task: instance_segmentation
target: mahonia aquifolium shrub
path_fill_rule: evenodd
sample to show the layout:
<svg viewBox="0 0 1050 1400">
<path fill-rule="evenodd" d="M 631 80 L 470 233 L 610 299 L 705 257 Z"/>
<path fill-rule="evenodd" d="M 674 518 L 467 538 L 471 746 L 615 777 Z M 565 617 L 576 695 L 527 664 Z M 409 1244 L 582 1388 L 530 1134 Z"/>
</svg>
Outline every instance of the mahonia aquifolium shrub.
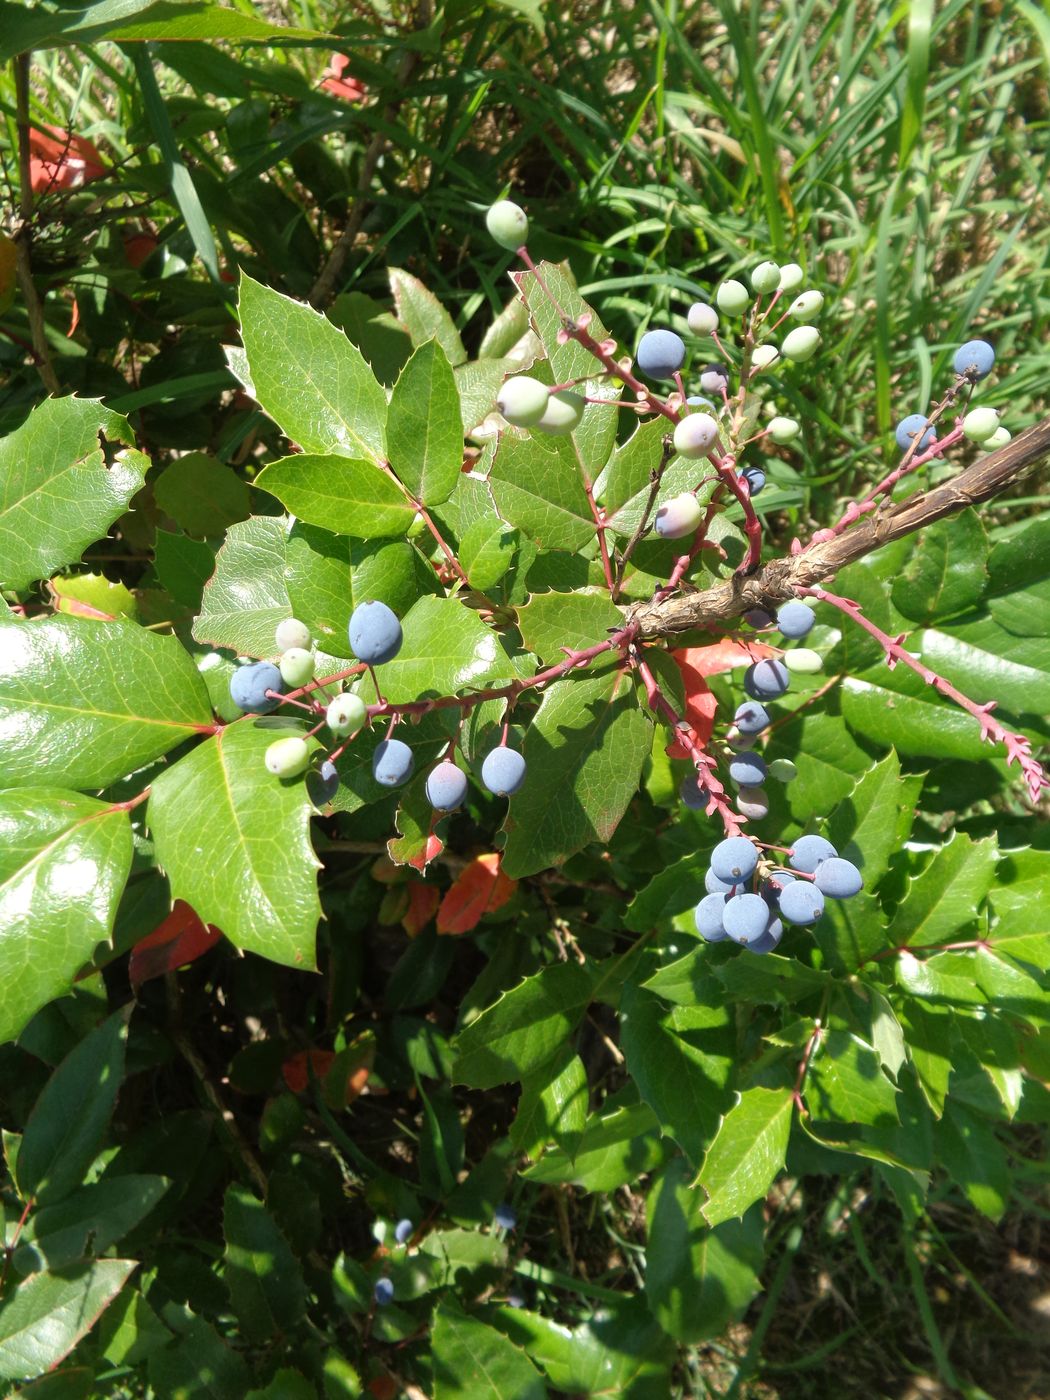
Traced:
<svg viewBox="0 0 1050 1400">
<path fill-rule="evenodd" d="M 741 396 L 772 366 L 807 363 L 818 352 L 822 339 L 815 325 L 825 302 L 819 289 L 798 290 L 805 280 L 802 267 L 765 260 L 752 269 L 749 288 L 734 278 L 717 287 L 713 301 L 692 304 L 685 322 L 705 351 L 713 341 L 723 358 L 706 364 L 696 378 L 708 397 L 689 394 L 683 376 L 690 348 L 671 328 L 650 328 L 638 340 L 634 360 L 613 360 L 614 343 L 592 340 L 588 315 L 565 321 L 562 334 L 592 352 L 607 380 L 635 390 L 634 413 L 666 416 L 670 434 L 661 462 L 654 462 L 650 500 L 619 561 L 620 576 L 635 546 L 650 532 L 659 539 L 691 541 L 668 580 L 652 595 L 657 602 L 673 594 L 708 541 L 708 529 L 721 506 L 734 501 L 744 511 L 749 547 L 740 571 L 758 568 L 760 529 L 751 502 L 765 488 L 767 476 L 760 463 L 737 464 L 743 448 L 790 444 L 801 431 L 797 419 L 771 411 L 764 429 L 742 420 L 739 397 L 730 397 L 730 363 L 739 369 Z M 670 705 L 645 662 L 630 624 L 593 655 L 617 648 L 643 677 L 650 705 L 672 724 L 696 769 L 679 787 L 684 805 L 718 816 L 728 835 L 713 851 L 705 896 L 695 908 L 695 927 L 707 943 L 731 939 L 756 955 L 774 951 L 783 937 L 784 922 L 810 926 L 824 913 L 825 897 L 846 900 L 863 889 L 862 872 L 819 834 L 803 835 L 786 853 L 787 867 L 775 860 L 776 845 L 741 831 L 769 814 L 766 780 L 793 781 L 796 765 L 782 759 L 772 766 L 754 749 L 772 720 L 765 705 L 786 695 L 793 671 L 811 674 L 822 667 L 819 651 L 768 645 L 774 632 L 786 643 L 805 639 L 817 622 L 813 608 L 800 598 L 789 599 L 772 612 L 757 608 L 744 614 L 751 633 L 764 637 L 742 685 L 753 703 L 740 705 L 715 754 L 706 749 Z M 323 718 L 310 733 L 325 729 L 339 743 L 318 757 L 318 776 L 327 801 L 338 788 L 338 760 L 369 723 L 387 723 L 370 761 L 373 778 L 384 787 L 401 787 L 413 777 L 413 748 L 394 732 L 413 707 L 386 704 L 380 669 L 401 654 L 404 633 L 393 609 L 378 599 L 356 605 L 349 622 L 349 646 L 368 672 L 375 699 L 368 705 L 357 690 L 330 697 L 315 676 L 308 627 L 296 618 L 284 618 L 276 628 L 277 664 L 262 659 L 234 671 L 230 681 L 231 700 L 245 712 L 271 713 L 284 699 L 310 703 Z M 621 403 L 586 398 L 578 380 L 552 385 L 526 374 L 513 374 L 499 387 L 493 407 L 510 427 L 558 437 L 576 430 L 590 401 L 615 414 Z M 494 795 L 512 797 L 528 779 L 526 759 L 506 743 L 512 711 L 520 693 L 513 685 L 506 699 L 501 742 L 483 758 L 480 781 Z M 424 792 L 435 821 L 461 807 L 469 790 L 468 773 L 455 762 L 455 738 L 427 775 Z M 502 200 L 489 210 L 485 224 L 500 246 L 520 253 L 555 312 L 562 310 L 527 253 L 528 218 L 512 201 Z M 935 422 L 915 412 L 902 419 L 894 432 L 905 461 L 871 500 L 937 451 Z M 312 763 L 306 739 L 286 736 L 272 742 L 264 755 L 266 768 L 281 780 L 299 779 Z M 994 349 L 984 340 L 971 340 L 954 353 L 955 394 L 989 375 L 995 363 Z M 962 416 L 954 434 L 991 447 L 1010 441 L 995 409 L 979 405 Z M 673 460 L 703 464 L 696 486 L 655 504 L 663 473 Z M 607 549 L 601 507 L 588 488 L 610 593 L 619 592 Z M 721 317 L 743 317 L 742 347 L 734 357 L 725 342 Z M 568 661 L 542 678 L 551 681 L 589 659 L 570 652 Z M 655 394 L 638 376 L 674 385 L 665 398 Z M 816 588 L 810 595 L 844 606 L 844 601 Z M 702 505 L 698 492 L 712 481 L 716 486 Z M 899 644 L 888 643 L 887 657 L 899 660 Z M 479 697 L 460 700 L 465 717 Z"/>
</svg>

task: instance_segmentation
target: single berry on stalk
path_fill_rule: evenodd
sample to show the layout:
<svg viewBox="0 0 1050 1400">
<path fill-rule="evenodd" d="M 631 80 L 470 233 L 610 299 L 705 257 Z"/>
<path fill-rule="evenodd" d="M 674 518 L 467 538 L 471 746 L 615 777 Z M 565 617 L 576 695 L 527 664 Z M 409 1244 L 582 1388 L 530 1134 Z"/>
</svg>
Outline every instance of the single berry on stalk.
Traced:
<svg viewBox="0 0 1050 1400">
<path fill-rule="evenodd" d="M 282 678 L 286 685 L 294 689 L 308 684 L 314 677 L 316 661 L 314 653 L 303 648 L 293 647 L 283 652 L 278 663 Z"/>
<path fill-rule="evenodd" d="M 304 772 L 309 762 L 309 749 L 305 740 L 298 736 L 289 736 L 275 741 L 268 746 L 264 760 L 267 771 L 283 779 L 295 777 Z"/>
<path fill-rule="evenodd" d="M 697 336 L 709 335 L 717 329 L 719 324 L 719 318 L 716 309 L 707 303 L 694 303 L 689 309 L 687 316 L 687 323 L 690 331 Z"/>
<path fill-rule="evenodd" d="M 311 641 L 310 631 L 304 623 L 294 618 L 287 618 L 280 622 L 275 631 L 275 641 L 278 652 L 282 653 L 293 648 L 309 648 Z"/>
<path fill-rule="evenodd" d="M 781 270 L 776 262 L 768 260 L 757 265 L 750 274 L 750 279 L 753 290 L 759 294 L 766 294 L 777 290 L 780 286 Z"/>
<path fill-rule="evenodd" d="M 729 279 L 720 285 L 716 293 L 716 303 L 719 309 L 728 315 L 735 315 L 740 314 L 747 309 L 751 300 L 751 295 L 744 284 L 734 279 Z"/>
<path fill-rule="evenodd" d="M 789 673 L 783 662 L 772 658 L 766 658 L 748 667 L 744 677 L 744 688 L 748 695 L 757 700 L 775 699 L 784 694 L 789 686 Z"/>
<path fill-rule="evenodd" d="M 515 376 L 506 380 L 501 386 L 496 397 L 496 406 L 504 418 L 512 425 L 527 428 L 539 423 L 548 406 L 549 396 L 548 387 L 539 381 L 528 376 Z"/>
<path fill-rule="evenodd" d="M 506 199 L 495 202 L 487 211 L 485 221 L 489 233 L 498 244 L 508 251 L 514 252 L 526 243 L 529 231 L 529 221 L 523 210 L 512 201 Z"/>
<path fill-rule="evenodd" d="M 856 895 L 863 888 L 863 879 L 859 870 L 853 863 L 837 856 L 833 856 L 821 862 L 815 872 L 815 885 L 823 894 L 836 899 L 845 899 Z"/>
<path fill-rule="evenodd" d="M 237 668 L 232 674 L 230 681 L 230 696 L 234 703 L 245 712 L 263 714 L 274 710 L 280 703 L 280 697 L 267 696 L 267 691 L 282 691 L 282 678 L 279 669 L 270 662 L 259 661 Z"/>
<path fill-rule="evenodd" d="M 738 943 L 747 944 L 761 937 L 766 931 L 770 918 L 768 906 L 761 896 L 751 893 L 746 893 L 726 899 L 722 919 L 723 925 L 728 936 Z"/>
<path fill-rule="evenodd" d="M 388 739 L 380 742 L 375 749 L 372 762 L 373 778 L 383 786 L 397 786 L 408 780 L 413 770 L 414 760 L 411 748 L 400 740 Z"/>
<path fill-rule="evenodd" d="M 673 435 L 674 450 L 685 459 L 698 459 L 706 456 L 711 447 L 718 445 L 718 424 L 712 416 L 706 413 L 701 412 L 688 414 L 676 424 Z"/>
<path fill-rule="evenodd" d="M 825 860 L 836 857 L 838 852 L 831 842 L 816 834 L 809 834 L 796 839 L 789 854 L 789 863 L 795 870 L 810 874 L 814 873 L 820 863 Z"/>
<path fill-rule="evenodd" d="M 710 868 L 717 877 L 725 881 L 746 880 L 752 875 L 757 865 L 758 858 L 757 849 L 747 837 L 729 837 L 717 844 L 712 852 L 710 863 Z"/>
<path fill-rule="evenodd" d="M 895 430 L 896 442 L 903 451 L 907 451 L 915 439 L 919 438 L 918 449 L 924 451 L 936 441 L 936 433 L 933 425 L 927 426 L 927 416 L 917 413 L 909 415 L 899 422 Z"/>
<path fill-rule="evenodd" d="M 685 358 L 685 343 L 676 333 L 666 329 L 655 329 L 645 333 L 638 344 L 636 362 L 638 369 L 649 378 L 668 379 L 681 369 Z"/>
<path fill-rule="evenodd" d="M 669 539 L 678 539 L 695 532 L 703 516 L 703 512 L 693 493 L 684 493 L 661 504 L 656 511 L 653 524 L 654 531 L 659 537 Z"/>
<path fill-rule="evenodd" d="M 745 734 L 756 734 L 767 728 L 770 722 L 769 712 L 759 703 L 755 701 L 746 701 L 739 705 L 734 714 L 734 721 L 738 729 Z"/>
<path fill-rule="evenodd" d="M 732 781 L 741 787 L 758 787 L 766 778 L 766 762 L 760 754 L 746 752 L 735 755 L 729 762 L 729 775 Z"/>
<path fill-rule="evenodd" d="M 694 913 L 694 924 L 699 934 L 708 942 L 721 941 L 727 936 L 723 921 L 723 916 L 727 900 L 725 894 L 716 893 L 705 896 L 696 907 Z"/>
<path fill-rule="evenodd" d="M 330 730 L 338 737 L 346 737 L 358 731 L 365 723 L 367 716 L 367 710 L 363 701 L 355 694 L 347 692 L 333 698 L 326 709 L 326 722 Z"/>
<path fill-rule="evenodd" d="M 453 761 L 445 760 L 436 765 L 427 776 L 426 793 L 428 800 L 436 810 L 445 812 L 454 810 L 461 805 L 466 796 L 468 783 L 466 775 Z"/>
<path fill-rule="evenodd" d="M 782 890 L 779 900 L 779 909 L 782 916 L 793 923 L 805 925 L 816 921 L 824 911 L 824 898 L 822 892 L 809 881 L 798 880 L 789 884 Z"/>
<path fill-rule="evenodd" d="M 379 1306 L 388 1306 L 394 1298 L 394 1284 L 389 1278 L 383 1277 L 377 1280 L 374 1287 L 374 1301 Z"/>
<path fill-rule="evenodd" d="M 757 496 L 764 488 L 766 484 L 766 475 L 761 468 L 750 466 L 744 468 L 740 473 L 741 479 L 747 483 L 750 496 Z"/>
<path fill-rule="evenodd" d="M 781 348 L 782 354 L 789 359 L 799 363 L 807 361 L 816 353 L 821 341 L 820 333 L 815 327 L 804 325 L 791 330 L 783 340 Z"/>
<path fill-rule="evenodd" d="M 964 375 L 973 380 L 978 380 L 989 374 L 995 363 L 995 353 L 993 347 L 987 341 L 976 339 L 965 342 L 956 352 L 953 359 L 953 368 L 957 374 Z"/>
<path fill-rule="evenodd" d="M 554 435 L 568 435 L 580 425 L 586 405 L 585 397 L 569 390 L 561 390 L 549 395 L 547 405 L 542 416 L 535 426 L 541 431 Z"/>
<path fill-rule="evenodd" d="M 777 625 L 784 637 L 794 640 L 805 637 L 815 624 L 815 613 L 809 605 L 797 599 L 793 599 L 784 603 L 777 612 Z"/>
<path fill-rule="evenodd" d="M 350 645 L 356 658 L 370 665 L 378 665 L 391 661 L 400 651 L 403 639 L 401 624 L 392 610 L 383 602 L 376 600 L 361 603 L 354 610 L 350 618 L 348 631 Z"/>
<path fill-rule="evenodd" d="M 489 791 L 499 796 L 512 796 L 520 789 L 524 782 L 526 774 L 526 761 L 520 752 L 505 746 L 501 746 L 492 750 L 483 761 L 481 772 L 482 781 Z"/>
</svg>

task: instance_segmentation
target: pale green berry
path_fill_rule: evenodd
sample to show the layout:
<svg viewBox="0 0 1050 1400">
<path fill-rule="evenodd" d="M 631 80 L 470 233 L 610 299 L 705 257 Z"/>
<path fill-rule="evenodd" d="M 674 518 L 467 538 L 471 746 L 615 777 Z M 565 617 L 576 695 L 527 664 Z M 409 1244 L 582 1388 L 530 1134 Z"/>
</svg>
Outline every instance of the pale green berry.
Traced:
<svg viewBox="0 0 1050 1400">
<path fill-rule="evenodd" d="M 807 648 L 793 648 L 784 652 L 782 659 L 789 671 L 800 674 L 813 674 L 819 672 L 823 669 L 823 659 L 817 651 Z"/>
<path fill-rule="evenodd" d="M 997 449 L 1007 444 L 1012 438 L 1012 434 L 1004 427 L 999 427 L 983 445 L 988 448 Z"/>
<path fill-rule="evenodd" d="M 676 452 L 681 456 L 688 459 L 698 459 L 706 456 L 711 447 L 718 443 L 718 424 L 711 415 L 701 412 L 690 414 L 679 421 L 674 430 L 673 441 Z"/>
<path fill-rule="evenodd" d="M 820 313 L 824 300 L 823 294 L 817 290 L 809 290 L 797 296 L 788 309 L 790 315 L 801 321 L 812 321 Z"/>
<path fill-rule="evenodd" d="M 728 732 L 727 739 L 729 746 L 734 752 L 743 752 L 753 750 L 759 737 L 758 733 L 743 734 L 733 726 Z"/>
<path fill-rule="evenodd" d="M 305 685 L 314 678 L 316 662 L 313 652 L 300 647 L 291 647 L 283 652 L 278 663 L 282 678 L 288 687 L 297 688 Z"/>
<path fill-rule="evenodd" d="M 276 646 L 279 653 L 292 648 L 308 648 L 311 643 L 311 633 L 304 623 L 294 618 L 287 618 L 277 625 L 275 636 Z"/>
<path fill-rule="evenodd" d="M 803 283 L 805 274 L 801 266 L 796 263 L 790 263 L 780 267 L 779 291 L 784 292 L 793 291 Z"/>
<path fill-rule="evenodd" d="M 346 737 L 358 731 L 366 721 L 367 711 L 364 702 L 355 694 L 347 692 L 336 696 L 329 704 L 326 711 L 326 722 L 330 730 L 338 737 Z"/>
<path fill-rule="evenodd" d="M 510 200 L 500 200 L 491 206 L 485 215 L 486 227 L 493 238 L 501 247 L 513 252 L 526 243 L 529 231 L 529 224 L 527 216 L 519 206 Z"/>
<path fill-rule="evenodd" d="M 528 376 L 515 376 L 505 381 L 497 394 L 496 405 L 499 411 L 508 422 L 516 426 L 527 428 L 538 424 L 547 408 L 549 399 L 549 388 L 539 381 Z"/>
<path fill-rule="evenodd" d="M 760 820 L 768 815 L 769 807 L 768 796 L 762 787 L 742 786 L 738 791 L 736 798 L 736 806 L 740 815 L 751 820 Z"/>
<path fill-rule="evenodd" d="M 716 295 L 716 303 L 719 309 L 728 315 L 736 315 L 744 312 L 750 303 L 751 298 L 747 288 L 739 281 L 731 279 L 723 283 L 718 289 Z"/>
<path fill-rule="evenodd" d="M 553 435 L 565 435 L 571 433 L 580 424 L 586 404 L 583 396 L 567 390 L 563 390 L 549 395 L 546 409 L 536 425 L 539 429 Z"/>
<path fill-rule="evenodd" d="M 785 444 L 793 440 L 800 432 L 800 424 L 792 418 L 781 416 L 773 416 L 768 425 L 768 431 L 774 442 L 781 444 Z"/>
<path fill-rule="evenodd" d="M 770 777 L 782 783 L 788 783 L 794 780 L 797 775 L 797 768 L 794 762 L 785 758 L 778 758 L 768 764 L 767 772 Z"/>
<path fill-rule="evenodd" d="M 706 303 L 694 303 L 689 309 L 687 316 L 687 322 L 690 332 L 697 336 L 709 335 L 718 329 L 719 321 L 718 315 L 715 308 Z"/>
<path fill-rule="evenodd" d="M 750 274 L 750 279 L 753 290 L 758 294 L 770 293 L 777 290 L 780 284 L 781 268 L 772 260 L 759 263 Z"/>
<path fill-rule="evenodd" d="M 999 412 L 992 407 L 979 407 L 970 411 L 963 420 L 963 433 L 973 441 L 979 443 L 987 442 L 999 428 Z"/>
<path fill-rule="evenodd" d="M 806 326 L 801 326 L 790 331 L 783 341 L 781 349 L 784 356 L 796 362 L 808 361 L 816 352 L 821 340 L 820 333 L 814 327 Z"/>
<path fill-rule="evenodd" d="M 756 347 L 752 354 L 752 363 L 753 367 L 760 370 L 766 368 L 779 358 L 780 352 L 774 344 L 768 343 Z"/>
<path fill-rule="evenodd" d="M 654 516 L 654 530 L 657 536 L 668 539 L 678 539 L 695 532 L 703 516 L 703 512 L 694 494 L 687 492 L 670 499 L 659 506 Z"/>
<path fill-rule="evenodd" d="M 283 779 L 296 777 L 305 770 L 309 762 L 309 749 L 305 740 L 297 736 L 289 736 L 275 741 L 268 746 L 264 759 L 267 770 L 274 775 Z"/>
</svg>

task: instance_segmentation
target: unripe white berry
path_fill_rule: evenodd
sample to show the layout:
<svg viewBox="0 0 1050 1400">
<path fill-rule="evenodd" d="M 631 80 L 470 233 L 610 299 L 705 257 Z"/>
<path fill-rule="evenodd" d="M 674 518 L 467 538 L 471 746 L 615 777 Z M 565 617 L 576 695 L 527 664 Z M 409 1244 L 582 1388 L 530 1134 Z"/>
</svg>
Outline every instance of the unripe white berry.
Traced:
<svg viewBox="0 0 1050 1400">
<path fill-rule="evenodd" d="M 734 752 L 743 752 L 753 750 L 758 740 L 759 734 L 743 734 L 733 726 L 728 732 L 727 739 L 729 746 Z"/>
<path fill-rule="evenodd" d="M 580 424 L 586 404 L 583 396 L 567 390 L 549 394 L 546 409 L 536 425 L 541 430 L 553 435 L 565 435 L 570 433 Z"/>
<path fill-rule="evenodd" d="M 788 670 L 798 674 L 814 674 L 820 672 L 823 668 L 823 659 L 819 653 L 809 648 L 796 648 L 787 649 L 783 654 L 782 659 Z"/>
<path fill-rule="evenodd" d="M 797 767 L 792 760 L 784 758 L 778 758 L 768 764 L 767 772 L 770 777 L 782 783 L 788 783 L 794 780 L 797 775 Z"/>
<path fill-rule="evenodd" d="M 297 688 L 305 685 L 314 678 L 316 661 L 313 653 L 303 648 L 293 647 L 283 652 L 278 663 L 282 678 L 288 687 Z"/>
<path fill-rule="evenodd" d="M 513 425 L 525 428 L 532 427 L 539 423 L 548 406 L 549 394 L 548 387 L 530 376 L 515 376 L 505 381 L 499 390 L 496 399 L 496 406 L 504 418 Z"/>
<path fill-rule="evenodd" d="M 729 279 L 718 287 L 716 295 L 716 303 L 719 309 L 728 315 L 736 315 L 742 313 L 749 306 L 751 298 L 747 288 L 737 280 Z"/>
<path fill-rule="evenodd" d="M 529 224 L 527 216 L 519 206 L 510 200 L 500 200 L 491 206 L 485 216 L 486 225 L 490 234 L 499 245 L 509 251 L 514 252 L 528 240 Z"/>
<path fill-rule="evenodd" d="M 703 412 L 691 414 L 679 421 L 674 430 L 673 441 L 676 452 L 687 459 L 697 459 L 706 456 L 708 451 L 718 440 L 718 424 L 712 416 Z"/>
<path fill-rule="evenodd" d="M 305 740 L 297 736 L 290 736 L 277 740 L 269 745 L 266 751 L 264 761 L 269 772 L 281 778 L 292 778 L 302 773 L 309 764 L 309 749 Z"/>
<path fill-rule="evenodd" d="M 717 329 L 719 324 L 719 318 L 715 308 L 706 303 L 694 303 L 689 309 L 687 316 L 687 323 L 690 331 L 697 336 L 709 335 Z"/>
<path fill-rule="evenodd" d="M 780 352 L 774 344 L 768 343 L 755 347 L 752 356 L 752 363 L 753 367 L 760 370 L 766 368 L 779 358 Z"/>
<path fill-rule="evenodd" d="M 997 449 L 1007 444 L 1012 438 L 1012 434 L 1004 427 L 999 427 L 983 445 L 988 448 Z"/>
<path fill-rule="evenodd" d="M 275 634 L 276 647 L 279 653 L 292 648 L 309 648 L 311 641 L 311 633 L 304 623 L 294 618 L 287 618 L 278 624 Z"/>
<path fill-rule="evenodd" d="M 779 288 L 782 293 L 794 290 L 803 283 L 805 274 L 801 266 L 796 263 L 790 263 L 780 267 L 780 275 Z"/>
<path fill-rule="evenodd" d="M 972 410 L 963 419 L 963 433 L 973 441 L 979 443 L 987 442 L 999 428 L 999 413 L 995 408 L 981 406 Z"/>
<path fill-rule="evenodd" d="M 750 279 L 753 290 L 759 294 L 770 293 L 778 289 L 780 282 L 781 269 L 774 261 L 768 260 L 757 265 L 750 274 Z"/>
<path fill-rule="evenodd" d="M 707 393 L 721 393 L 728 385 L 728 378 L 723 368 L 719 366 L 714 366 L 703 371 L 700 376 L 700 385 Z"/>
<path fill-rule="evenodd" d="M 338 737 L 346 737 L 360 729 L 368 718 L 365 703 L 355 694 L 348 692 L 335 696 L 326 709 L 326 722 L 330 730 Z"/>
<path fill-rule="evenodd" d="M 703 513 L 695 495 L 687 492 L 675 497 L 664 503 L 658 508 L 654 520 L 654 531 L 660 538 L 677 539 L 693 533 L 698 527 Z"/>
<path fill-rule="evenodd" d="M 773 416 L 768 425 L 768 431 L 774 442 L 784 444 L 793 440 L 800 433 L 800 426 L 797 420 L 782 416 Z"/>
<path fill-rule="evenodd" d="M 801 326 L 790 331 L 782 343 L 782 353 L 788 358 L 796 362 L 802 362 L 810 359 L 815 353 L 820 343 L 820 333 L 814 327 L 806 326 Z"/>
<path fill-rule="evenodd" d="M 753 820 L 760 820 L 768 815 L 769 807 L 768 797 L 764 789 L 760 787 L 745 787 L 739 789 L 736 799 L 736 806 L 740 816 Z"/>
<path fill-rule="evenodd" d="M 824 300 L 823 294 L 817 290 L 809 290 L 796 297 L 789 307 L 789 314 L 800 321 L 810 321 L 816 318 L 822 308 Z"/>
</svg>

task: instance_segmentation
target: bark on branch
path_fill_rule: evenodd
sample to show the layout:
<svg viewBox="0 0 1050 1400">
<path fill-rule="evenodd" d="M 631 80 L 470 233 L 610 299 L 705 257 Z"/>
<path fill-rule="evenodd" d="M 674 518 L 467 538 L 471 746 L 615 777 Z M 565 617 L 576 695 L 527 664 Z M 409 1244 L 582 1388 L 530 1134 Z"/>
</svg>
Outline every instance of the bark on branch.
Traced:
<svg viewBox="0 0 1050 1400">
<path fill-rule="evenodd" d="M 892 541 L 916 532 L 969 506 L 992 499 L 1050 454 L 1050 417 L 1026 430 L 1005 446 L 968 467 L 951 480 L 896 505 L 887 504 L 839 536 L 798 555 L 771 561 L 751 577 L 736 576 L 710 589 L 638 605 L 628 611 L 627 620 L 637 625 L 639 638 L 658 639 L 732 620 L 746 611 L 795 596 L 799 590 L 828 581 L 843 568 Z"/>
</svg>

